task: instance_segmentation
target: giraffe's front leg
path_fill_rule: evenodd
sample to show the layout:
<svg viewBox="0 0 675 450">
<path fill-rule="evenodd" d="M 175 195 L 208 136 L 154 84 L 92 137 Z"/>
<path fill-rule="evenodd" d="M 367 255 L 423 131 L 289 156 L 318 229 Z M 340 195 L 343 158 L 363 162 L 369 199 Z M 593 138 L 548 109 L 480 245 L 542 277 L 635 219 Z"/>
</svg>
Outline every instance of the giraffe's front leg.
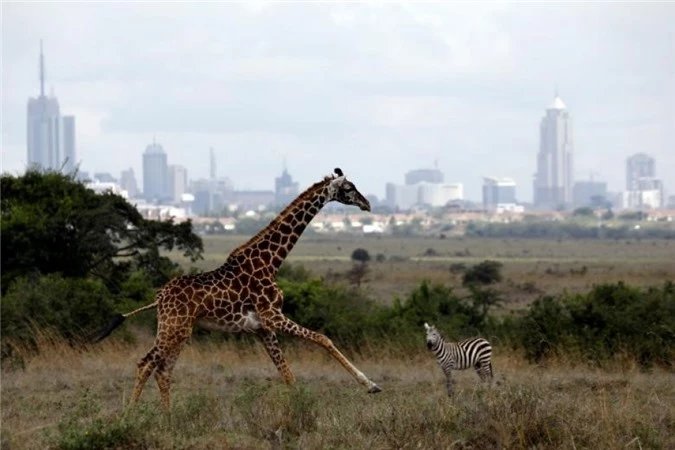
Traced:
<svg viewBox="0 0 675 450">
<path fill-rule="evenodd" d="M 280 313 L 273 316 L 261 317 L 266 322 L 265 325 L 272 326 L 277 330 L 291 335 L 300 337 L 311 341 L 325 348 L 333 358 L 334 358 L 360 383 L 367 387 L 369 393 L 377 393 L 382 389 L 369 379 L 348 360 L 335 346 L 329 338 L 324 335 L 305 328 L 287 318 Z"/>
<path fill-rule="evenodd" d="M 276 334 L 274 332 L 265 330 L 261 328 L 255 333 L 261 340 L 268 354 L 282 376 L 286 384 L 292 384 L 295 382 L 295 378 L 284 355 L 280 348 Z"/>
</svg>

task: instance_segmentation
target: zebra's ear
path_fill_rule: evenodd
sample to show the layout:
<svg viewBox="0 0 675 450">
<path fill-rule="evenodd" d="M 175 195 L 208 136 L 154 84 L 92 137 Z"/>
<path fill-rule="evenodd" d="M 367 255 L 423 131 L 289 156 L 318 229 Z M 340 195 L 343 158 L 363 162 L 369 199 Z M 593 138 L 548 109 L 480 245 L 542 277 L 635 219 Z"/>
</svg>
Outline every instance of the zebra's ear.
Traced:
<svg viewBox="0 0 675 450">
<path fill-rule="evenodd" d="M 425 322 L 424 325 L 425 330 L 429 331 L 428 330 L 430 329 L 430 325 L 429 327 L 428 323 Z"/>
</svg>

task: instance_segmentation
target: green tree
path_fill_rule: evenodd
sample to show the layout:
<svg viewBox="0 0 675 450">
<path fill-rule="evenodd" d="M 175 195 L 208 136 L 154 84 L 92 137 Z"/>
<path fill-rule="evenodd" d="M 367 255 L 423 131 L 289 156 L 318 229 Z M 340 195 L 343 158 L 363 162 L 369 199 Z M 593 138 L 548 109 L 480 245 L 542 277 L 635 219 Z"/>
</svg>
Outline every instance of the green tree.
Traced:
<svg viewBox="0 0 675 450">
<path fill-rule="evenodd" d="M 462 282 L 464 286 L 479 285 L 486 285 L 500 282 L 502 279 L 501 269 L 503 264 L 497 261 L 489 260 L 484 261 L 471 267 L 464 273 Z"/>
<path fill-rule="evenodd" d="M 139 269 L 148 273 L 154 285 L 161 285 L 176 273 L 178 266 L 160 252 L 177 249 L 193 261 L 201 257 L 203 246 L 201 239 L 192 232 L 191 222 L 153 221 L 144 219 L 135 207 L 120 196 L 112 193 L 97 194 L 70 175 L 30 170 L 21 176 L 3 174 L 1 180 L 1 208 L 2 289 L 3 295 L 15 279 L 26 276 L 58 273 L 67 278 L 95 277 L 102 280 L 111 291 L 118 291 L 122 283 L 133 271 Z"/>
<path fill-rule="evenodd" d="M 361 263 L 364 264 L 370 261 L 371 257 L 368 251 L 362 248 L 357 248 L 352 252 L 351 259 L 355 262 Z"/>
</svg>

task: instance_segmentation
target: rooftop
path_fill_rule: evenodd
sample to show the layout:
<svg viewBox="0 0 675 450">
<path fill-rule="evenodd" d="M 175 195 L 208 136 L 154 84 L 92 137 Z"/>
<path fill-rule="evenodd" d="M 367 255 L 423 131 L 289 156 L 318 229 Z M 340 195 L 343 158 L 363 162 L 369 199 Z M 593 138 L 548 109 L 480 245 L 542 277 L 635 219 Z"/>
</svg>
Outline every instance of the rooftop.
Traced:
<svg viewBox="0 0 675 450">
<path fill-rule="evenodd" d="M 566 109 L 566 105 L 565 104 L 560 97 L 556 95 L 554 99 L 549 105 L 546 110 L 562 110 Z"/>
</svg>

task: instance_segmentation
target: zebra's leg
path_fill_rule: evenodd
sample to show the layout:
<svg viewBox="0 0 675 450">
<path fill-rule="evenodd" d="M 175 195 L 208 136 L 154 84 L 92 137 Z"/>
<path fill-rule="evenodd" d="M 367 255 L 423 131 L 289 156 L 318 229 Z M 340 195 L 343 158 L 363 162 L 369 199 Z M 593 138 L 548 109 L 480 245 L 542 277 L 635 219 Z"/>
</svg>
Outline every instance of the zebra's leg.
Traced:
<svg viewBox="0 0 675 450">
<path fill-rule="evenodd" d="M 487 365 L 487 375 L 488 381 L 491 385 L 492 384 L 493 378 L 493 370 L 491 361 L 488 361 Z"/>
<path fill-rule="evenodd" d="M 475 367 L 476 373 L 480 378 L 482 382 L 486 382 L 491 383 L 493 377 L 491 361 L 485 362 L 478 362 Z"/>
<path fill-rule="evenodd" d="M 453 392 L 453 384 L 450 370 L 448 370 L 445 375 L 446 375 L 446 384 L 447 396 L 451 396 Z"/>
</svg>

